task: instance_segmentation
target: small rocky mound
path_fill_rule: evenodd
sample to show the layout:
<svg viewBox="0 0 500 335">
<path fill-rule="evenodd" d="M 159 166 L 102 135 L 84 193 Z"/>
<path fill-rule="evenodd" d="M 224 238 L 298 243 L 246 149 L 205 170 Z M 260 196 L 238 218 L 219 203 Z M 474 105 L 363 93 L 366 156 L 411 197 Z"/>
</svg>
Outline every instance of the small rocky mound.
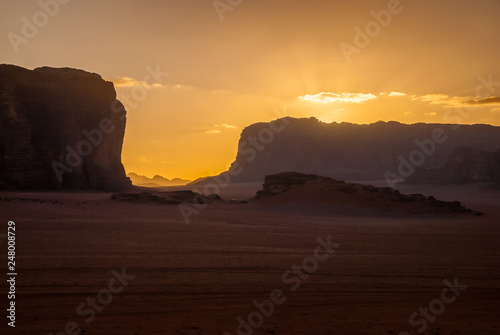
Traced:
<svg viewBox="0 0 500 335">
<path fill-rule="evenodd" d="M 211 195 L 207 196 L 188 190 L 183 191 L 161 192 L 151 192 L 147 191 L 139 192 L 130 192 L 116 193 L 111 196 L 112 200 L 141 203 L 154 203 L 170 205 L 171 204 L 191 203 L 202 204 L 207 204 L 217 200 L 223 200 L 217 195 Z"/>
<path fill-rule="evenodd" d="M 355 183 L 348 183 L 330 178 L 309 174 L 304 174 L 293 172 L 286 172 L 267 176 L 263 185 L 263 190 L 258 191 L 255 198 L 262 203 L 266 203 L 271 205 L 307 203 L 315 205 L 326 205 L 332 208 L 363 208 L 377 211 L 416 214 L 438 214 L 463 213 L 477 215 L 483 214 L 466 208 L 458 201 L 453 202 L 441 201 L 432 196 L 427 197 L 421 194 L 414 194 L 408 195 L 402 194 L 397 190 L 387 187 L 383 188 Z"/>
</svg>

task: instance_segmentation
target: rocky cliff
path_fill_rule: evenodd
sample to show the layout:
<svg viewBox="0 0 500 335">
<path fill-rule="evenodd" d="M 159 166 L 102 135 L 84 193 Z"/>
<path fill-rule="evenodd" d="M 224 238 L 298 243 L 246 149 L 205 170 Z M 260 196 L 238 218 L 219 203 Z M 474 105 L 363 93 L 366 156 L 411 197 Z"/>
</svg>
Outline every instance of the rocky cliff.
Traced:
<svg viewBox="0 0 500 335">
<path fill-rule="evenodd" d="M 125 173 L 121 160 L 121 154 L 126 122 L 126 113 L 124 107 L 116 98 L 116 94 L 113 84 L 104 80 L 97 74 L 69 68 L 50 68 L 46 67 L 30 70 L 10 65 L 0 65 L 0 189 L 82 189 L 119 190 L 128 188 L 131 184 Z"/>
<path fill-rule="evenodd" d="M 458 147 L 451 155 L 449 159 L 443 167 L 436 169 L 424 170 L 426 169 L 419 169 L 411 176 L 405 180 L 406 183 L 413 184 L 422 184 L 420 183 L 435 184 L 468 183 L 475 182 L 500 182 L 500 149 L 495 152 L 483 151 L 477 151 L 470 147 Z"/>
<path fill-rule="evenodd" d="M 395 122 L 379 122 L 367 125 L 359 125 L 347 123 L 324 123 L 314 118 L 302 119 L 284 118 L 268 123 L 258 123 L 245 128 L 241 135 L 237 156 L 229 171 L 217 177 L 203 180 L 201 183 L 224 181 L 228 180 L 232 183 L 249 182 L 259 182 L 267 175 L 288 171 L 322 175 L 334 178 L 355 181 L 394 179 L 398 177 L 405 179 L 417 169 L 435 169 L 444 166 L 455 149 L 461 146 L 468 146 L 476 150 L 494 151 L 500 149 L 500 127 L 485 125 L 418 124 L 407 125 Z"/>
</svg>

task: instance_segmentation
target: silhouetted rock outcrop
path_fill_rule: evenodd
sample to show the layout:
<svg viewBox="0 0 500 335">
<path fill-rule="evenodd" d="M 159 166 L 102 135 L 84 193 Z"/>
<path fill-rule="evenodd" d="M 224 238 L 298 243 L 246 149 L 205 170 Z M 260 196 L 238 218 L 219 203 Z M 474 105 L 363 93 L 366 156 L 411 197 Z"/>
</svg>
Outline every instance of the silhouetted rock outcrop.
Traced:
<svg viewBox="0 0 500 335">
<path fill-rule="evenodd" d="M 287 117 L 268 123 L 259 123 L 246 127 L 241 134 L 237 156 L 230 169 L 217 177 L 208 178 L 195 182 L 199 184 L 227 181 L 231 183 L 260 182 L 265 176 L 285 171 L 295 171 L 353 181 L 384 180 L 389 175 L 392 181 L 398 177 L 407 178 L 416 169 L 435 169 L 444 166 L 453 151 L 460 146 L 468 146 L 476 150 L 494 151 L 500 149 L 500 127 L 485 125 L 419 124 L 408 125 L 395 122 L 379 122 L 367 125 L 358 125 L 347 123 L 324 123 L 314 118 L 296 119 Z"/>
<path fill-rule="evenodd" d="M 458 147 L 452 154 L 449 159 L 443 167 L 437 169 L 427 170 L 419 169 L 411 176 L 405 180 L 405 183 L 414 184 L 423 184 L 421 183 L 436 184 L 465 183 L 478 182 L 500 182 L 500 150 L 495 152 L 483 151 L 477 151 L 470 147 Z"/>
<path fill-rule="evenodd" d="M 276 174 L 267 176 L 264 179 L 263 190 L 258 191 L 256 197 L 257 199 L 261 199 L 281 193 L 297 187 L 311 181 L 318 181 L 333 180 L 333 179 L 316 175 L 310 174 L 305 174 L 293 172 L 284 172 Z"/>
<path fill-rule="evenodd" d="M 357 214 L 356 208 L 382 212 L 395 213 L 428 214 L 447 214 L 451 213 L 481 215 L 481 213 L 465 208 L 458 201 L 450 202 L 437 200 L 433 195 L 427 197 L 421 194 L 414 194 L 408 195 L 402 194 L 398 191 L 388 187 L 378 187 L 356 183 L 348 183 L 330 178 L 316 175 L 291 172 L 287 172 L 266 176 L 263 186 L 263 190 L 258 191 L 255 198 L 260 202 L 270 204 L 274 207 L 290 205 L 295 206 L 306 203 L 316 209 L 320 208 L 347 209 L 349 213 Z"/>
<path fill-rule="evenodd" d="M 126 113 L 123 106 L 116 98 L 116 94 L 113 84 L 104 80 L 97 74 L 69 68 L 50 68 L 46 67 L 30 70 L 10 65 L 0 65 L 0 188 L 29 189 L 90 189 L 113 190 L 126 189 L 132 185 L 126 176 L 121 160 L 121 155 L 126 119 Z"/>
</svg>

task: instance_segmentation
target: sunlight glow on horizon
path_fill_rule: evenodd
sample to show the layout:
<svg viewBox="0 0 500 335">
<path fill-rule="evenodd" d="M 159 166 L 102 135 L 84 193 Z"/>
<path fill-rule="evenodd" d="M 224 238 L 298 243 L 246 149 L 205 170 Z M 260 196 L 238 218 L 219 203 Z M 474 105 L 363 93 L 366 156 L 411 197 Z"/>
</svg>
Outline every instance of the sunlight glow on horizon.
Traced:
<svg viewBox="0 0 500 335">
<path fill-rule="evenodd" d="M 32 68 L 46 66 L 75 68 L 98 74 L 114 83 L 117 96 L 128 112 L 122 158 L 126 171 L 150 176 L 161 175 L 167 178 L 193 179 L 222 172 L 234 161 L 241 133 L 246 126 L 287 116 L 299 118 L 315 117 L 324 122 L 374 123 L 380 120 L 407 123 L 447 123 L 445 116 L 448 109 L 474 108 L 464 123 L 480 123 L 500 126 L 500 69 L 498 65 L 500 50 L 499 19 L 500 2 L 488 0 L 407 1 L 402 12 L 383 29 L 347 61 L 340 45 L 344 43 L 356 45 L 356 27 L 365 27 L 373 18 L 370 13 L 387 9 L 387 2 L 336 0 L 310 3 L 299 0 L 249 1 L 227 13 L 222 22 L 210 1 L 152 1 L 89 0 L 69 2 L 33 37 L 15 51 L 7 38 L 0 39 L 2 62 Z M 37 1 L 3 1 L 0 20 L 5 37 L 10 32 L 23 35 L 23 17 L 30 19 L 41 9 Z"/>
<path fill-rule="evenodd" d="M 324 123 L 343 122 L 358 124 L 368 124 L 380 121 L 396 121 L 408 124 L 424 122 L 433 123 L 446 123 L 445 115 L 448 108 L 473 107 L 482 112 L 471 116 L 466 123 L 495 123 L 482 121 L 480 115 L 498 116 L 497 110 L 500 103 L 491 97 L 479 100 L 469 96 L 454 96 L 442 94 L 426 94 L 420 95 L 388 90 L 392 93 L 335 93 L 311 95 L 302 95 L 318 101 L 300 98 L 255 104 L 259 97 L 241 95 L 228 91 L 224 93 L 226 104 L 222 105 L 218 102 L 218 94 L 193 87 L 188 91 L 179 90 L 172 86 L 167 86 L 165 90 L 150 91 L 152 95 L 160 94 L 162 103 L 153 106 L 148 100 L 137 108 L 130 109 L 123 154 L 123 161 L 127 171 L 149 176 L 160 175 L 169 179 L 178 178 L 193 180 L 202 177 L 218 174 L 227 170 L 236 157 L 238 143 L 242 129 L 254 123 L 271 121 L 286 116 L 301 118 L 315 117 Z M 140 120 L 147 127 L 148 137 L 161 139 L 165 132 L 163 127 L 175 122 L 179 130 L 173 133 L 170 141 L 155 140 L 152 144 L 138 145 L 146 139 L 143 135 L 145 130 L 137 129 Z M 193 111 L 181 109 L 179 114 L 162 113 L 164 106 L 189 104 L 193 100 L 206 101 L 203 105 Z M 118 87 L 118 99 L 123 94 L 130 95 L 130 87 Z M 273 112 L 277 105 L 287 106 L 285 114 L 280 115 Z M 467 102 L 484 100 L 486 103 L 473 106 Z M 233 110 L 246 110 L 247 114 L 235 114 Z M 259 115 L 258 119 L 243 118 L 241 117 Z M 219 113 L 213 114 L 213 108 L 217 109 Z M 202 158 L 205 164 L 198 164 Z M 188 133 L 181 129 L 191 129 Z M 192 147 L 199 148 L 196 152 Z M 207 114 L 206 118 L 199 117 Z"/>
</svg>

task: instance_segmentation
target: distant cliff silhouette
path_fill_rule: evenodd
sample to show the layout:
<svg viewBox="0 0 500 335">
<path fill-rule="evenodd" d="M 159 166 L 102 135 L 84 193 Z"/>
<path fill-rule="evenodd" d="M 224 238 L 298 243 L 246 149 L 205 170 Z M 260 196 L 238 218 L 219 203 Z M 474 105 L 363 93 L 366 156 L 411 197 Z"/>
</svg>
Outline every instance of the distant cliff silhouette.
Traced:
<svg viewBox="0 0 500 335">
<path fill-rule="evenodd" d="M 156 175 L 152 178 L 148 178 L 147 176 L 141 175 L 131 172 L 126 175 L 131 179 L 133 184 L 137 186 L 152 187 L 175 186 L 185 185 L 191 182 L 190 180 L 185 180 L 178 178 L 168 179 L 163 177 L 159 175 Z"/>
<path fill-rule="evenodd" d="M 0 65 L 0 188 L 19 189 L 86 189 L 117 190 L 129 188 L 131 184 L 125 173 L 121 160 L 121 153 L 126 121 L 123 105 L 116 98 L 116 94 L 113 84 L 104 80 L 97 74 L 69 68 L 50 68 L 46 67 L 30 70 L 11 65 Z"/>
<path fill-rule="evenodd" d="M 500 149 L 500 127 L 485 125 L 417 124 L 408 125 L 395 122 L 379 122 L 367 125 L 359 125 L 347 123 L 324 123 L 314 118 L 301 119 L 285 118 L 268 123 L 259 123 L 246 127 L 241 134 L 237 156 L 229 171 L 218 176 L 197 181 L 199 184 L 214 183 L 222 184 L 227 183 L 261 182 L 266 175 L 287 171 L 315 174 L 351 181 L 384 180 L 387 175 L 403 175 L 403 180 L 418 169 L 436 169 L 444 166 L 457 147 L 468 146 L 476 150 L 494 151 Z M 409 167 L 416 159 L 418 164 Z"/>
<path fill-rule="evenodd" d="M 495 152 L 483 151 L 477 151 L 470 147 L 458 147 L 451 155 L 449 159 L 443 167 L 436 169 L 425 170 L 421 169 L 417 170 L 413 175 L 405 180 L 406 183 L 421 184 L 421 183 L 436 184 L 440 184 L 482 182 L 500 182 L 500 149 Z"/>
</svg>

